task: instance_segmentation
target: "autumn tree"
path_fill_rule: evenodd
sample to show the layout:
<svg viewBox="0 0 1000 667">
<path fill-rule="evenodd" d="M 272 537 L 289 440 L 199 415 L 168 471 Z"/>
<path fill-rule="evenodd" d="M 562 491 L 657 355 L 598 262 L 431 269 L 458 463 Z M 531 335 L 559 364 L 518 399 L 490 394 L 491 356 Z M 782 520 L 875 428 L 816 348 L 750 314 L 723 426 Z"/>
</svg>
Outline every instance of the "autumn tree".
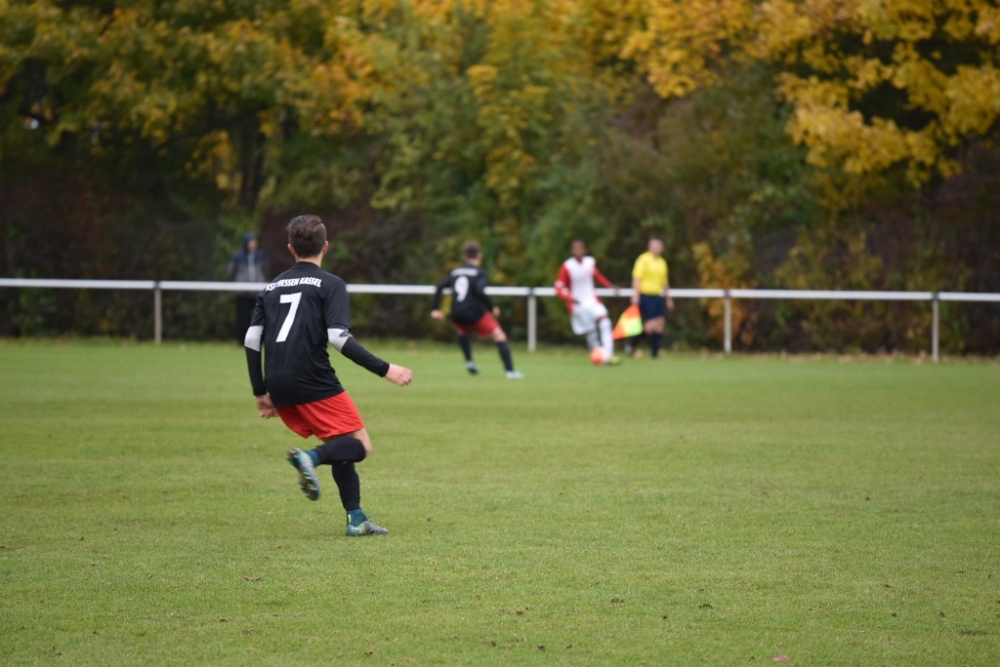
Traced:
<svg viewBox="0 0 1000 667">
<path fill-rule="evenodd" d="M 672 279 L 680 285 L 988 289 L 1000 266 L 988 250 L 997 246 L 990 192 L 995 189 L 995 10 L 980 0 L 945 2 L 820 0 L 313 0 L 138 2 L 131 0 L 0 0 L 0 275 L 215 278 L 240 231 L 258 227 L 277 259 L 282 256 L 281 230 L 290 215 L 315 210 L 334 226 L 330 267 L 351 281 L 430 282 L 470 235 L 483 241 L 494 282 L 548 284 L 572 236 L 583 236 L 613 279 L 627 283 L 631 261 L 652 233 L 667 240 Z M 927 323 L 910 311 L 874 312 L 865 307 L 828 309 L 740 303 L 736 311 L 739 346 L 807 346 L 861 340 L 867 348 L 908 346 Z M 148 303 L 101 305 L 64 296 L 16 297 L 2 293 L 0 306 L 23 331 L 137 332 Z M 357 325 L 382 333 L 412 334 L 428 326 L 417 300 L 384 300 L 367 304 Z M 672 334 L 693 346 L 709 345 L 721 333 L 719 304 L 684 303 Z M 225 326 L 210 303 L 168 299 L 168 312 L 186 336 L 211 337 Z M 540 318 L 548 338 L 565 335 L 565 310 L 557 306 Z"/>
<path fill-rule="evenodd" d="M 725 62 L 766 62 L 775 69 L 777 91 L 795 108 L 787 129 L 797 141 L 809 148 L 809 162 L 820 167 L 837 166 L 856 174 L 880 173 L 894 166 L 905 166 L 910 181 L 919 185 L 935 174 L 947 176 L 959 169 L 956 150 L 972 141 L 995 142 L 1000 103 L 1000 72 L 996 64 L 1000 34 L 1000 9 L 986 0 L 803 0 L 769 0 L 759 3 L 748 0 L 699 0 L 674 4 L 652 0 L 631 3 L 638 18 L 628 17 L 633 29 L 619 36 L 620 56 L 637 61 L 662 97 L 681 97 L 698 86 L 716 82 Z"/>
<path fill-rule="evenodd" d="M 32 145 L 31 135 L 43 136 L 48 147 L 75 145 L 95 158 L 111 156 L 120 174 L 135 174 L 136 159 L 147 167 L 139 171 L 150 181 L 176 179 L 211 183 L 250 211 L 266 180 L 263 171 L 268 142 L 299 124 L 338 126 L 352 122 L 351 105 L 359 87 L 351 74 L 350 54 L 341 49 L 343 37 L 337 29 L 337 3 L 245 3 L 241 2 L 129 3 L 80 2 L 67 5 L 43 0 L 2 0 L 0 13 L 0 150 Z"/>
</svg>

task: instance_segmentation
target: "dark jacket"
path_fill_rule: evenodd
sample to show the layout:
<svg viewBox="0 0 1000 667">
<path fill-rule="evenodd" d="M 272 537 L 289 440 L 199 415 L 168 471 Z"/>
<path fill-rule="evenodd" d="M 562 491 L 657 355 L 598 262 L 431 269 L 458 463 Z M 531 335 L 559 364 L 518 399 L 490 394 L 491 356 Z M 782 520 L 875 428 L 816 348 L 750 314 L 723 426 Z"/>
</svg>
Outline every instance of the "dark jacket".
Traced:
<svg viewBox="0 0 1000 667">
<path fill-rule="evenodd" d="M 251 232 L 244 236 L 242 249 L 233 254 L 227 266 L 227 273 L 235 282 L 267 282 L 270 275 L 269 267 L 266 256 L 259 248 L 251 254 L 247 248 L 249 241 L 255 237 Z"/>
</svg>

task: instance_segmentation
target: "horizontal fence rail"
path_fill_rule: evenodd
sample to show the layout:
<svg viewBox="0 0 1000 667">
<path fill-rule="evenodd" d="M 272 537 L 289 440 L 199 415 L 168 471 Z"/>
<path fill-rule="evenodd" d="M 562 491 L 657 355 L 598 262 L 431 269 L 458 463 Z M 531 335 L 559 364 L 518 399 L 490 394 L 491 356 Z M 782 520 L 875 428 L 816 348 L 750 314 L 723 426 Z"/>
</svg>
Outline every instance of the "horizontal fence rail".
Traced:
<svg viewBox="0 0 1000 667">
<path fill-rule="evenodd" d="M 0 287 L 41 288 L 103 289 L 146 290 L 155 289 L 157 282 L 150 280 L 100 280 L 78 279 L 36 279 L 14 278 L 0 278 Z"/>
<path fill-rule="evenodd" d="M 931 352 L 935 362 L 939 360 L 940 302 L 1000 303 L 1000 293 L 905 291 L 804 290 L 765 289 L 672 288 L 669 292 L 673 298 L 720 299 L 724 300 L 724 350 L 727 355 L 732 352 L 732 303 L 733 299 L 756 300 L 809 300 L 930 302 L 932 306 L 932 329 Z M 0 287 L 25 288 L 134 290 L 153 291 L 154 300 L 154 338 L 157 345 L 162 342 L 162 291 L 260 292 L 268 283 L 252 283 L 185 281 L 0 278 Z M 535 351 L 537 344 L 537 298 L 542 297 L 556 297 L 556 290 L 551 287 L 523 287 L 491 286 L 486 289 L 487 295 L 526 298 L 528 319 L 527 342 L 529 351 Z M 347 291 L 354 294 L 410 295 L 429 296 L 434 294 L 434 285 L 398 285 L 348 284 Z M 599 296 L 611 298 L 630 298 L 633 290 L 626 288 L 600 288 L 595 291 Z"/>
</svg>

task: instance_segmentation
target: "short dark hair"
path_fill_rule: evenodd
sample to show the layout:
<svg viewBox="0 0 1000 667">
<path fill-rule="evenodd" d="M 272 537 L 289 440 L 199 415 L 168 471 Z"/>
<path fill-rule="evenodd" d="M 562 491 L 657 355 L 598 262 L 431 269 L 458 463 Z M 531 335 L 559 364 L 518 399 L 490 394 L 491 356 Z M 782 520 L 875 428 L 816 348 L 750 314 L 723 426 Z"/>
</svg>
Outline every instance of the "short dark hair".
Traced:
<svg viewBox="0 0 1000 667">
<path fill-rule="evenodd" d="M 315 215 L 301 215 L 292 219 L 287 227 L 289 244 L 293 247 L 296 255 L 301 258 L 315 257 L 320 254 L 327 239 L 326 229 L 321 219 Z"/>
<path fill-rule="evenodd" d="M 478 257 L 483 253 L 480 245 L 477 241 L 469 240 L 464 243 L 462 249 L 462 254 L 465 259 L 474 259 Z"/>
</svg>

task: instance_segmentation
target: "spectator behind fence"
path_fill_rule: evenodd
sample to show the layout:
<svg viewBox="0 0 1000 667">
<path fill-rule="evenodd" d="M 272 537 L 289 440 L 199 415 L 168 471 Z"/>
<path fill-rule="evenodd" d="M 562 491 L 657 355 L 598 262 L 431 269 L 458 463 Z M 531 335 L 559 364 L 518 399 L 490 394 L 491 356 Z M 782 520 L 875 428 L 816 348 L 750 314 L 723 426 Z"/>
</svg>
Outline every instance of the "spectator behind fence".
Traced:
<svg viewBox="0 0 1000 667">
<path fill-rule="evenodd" d="M 247 232 L 243 238 L 243 248 L 233 254 L 227 267 L 227 275 L 236 282 L 267 282 L 269 278 L 269 267 L 265 254 L 258 247 L 258 241 L 255 232 Z M 236 293 L 236 340 L 242 346 L 244 342 L 246 332 L 250 325 L 256 300 L 257 290 Z"/>
</svg>

